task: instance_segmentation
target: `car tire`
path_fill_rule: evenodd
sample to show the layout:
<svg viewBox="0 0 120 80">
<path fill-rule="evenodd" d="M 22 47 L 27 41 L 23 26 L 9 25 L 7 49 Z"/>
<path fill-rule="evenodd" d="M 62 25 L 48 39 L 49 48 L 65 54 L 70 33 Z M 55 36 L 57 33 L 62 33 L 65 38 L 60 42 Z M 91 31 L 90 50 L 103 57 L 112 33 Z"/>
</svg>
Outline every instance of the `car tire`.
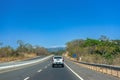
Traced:
<svg viewBox="0 0 120 80">
<path fill-rule="evenodd" d="M 64 67 L 64 64 L 62 64 L 62 67 Z"/>
<path fill-rule="evenodd" d="M 53 69 L 54 68 L 54 64 L 52 64 Z"/>
</svg>

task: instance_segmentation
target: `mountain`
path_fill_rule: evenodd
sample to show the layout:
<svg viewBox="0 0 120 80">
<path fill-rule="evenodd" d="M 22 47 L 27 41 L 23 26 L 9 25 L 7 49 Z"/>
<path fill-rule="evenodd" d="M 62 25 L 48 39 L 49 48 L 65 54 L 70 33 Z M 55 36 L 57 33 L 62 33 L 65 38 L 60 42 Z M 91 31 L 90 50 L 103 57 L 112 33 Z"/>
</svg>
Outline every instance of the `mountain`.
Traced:
<svg viewBox="0 0 120 80">
<path fill-rule="evenodd" d="M 62 51 L 66 49 L 65 47 L 56 47 L 54 48 L 47 48 L 48 52 L 53 52 Z"/>
</svg>

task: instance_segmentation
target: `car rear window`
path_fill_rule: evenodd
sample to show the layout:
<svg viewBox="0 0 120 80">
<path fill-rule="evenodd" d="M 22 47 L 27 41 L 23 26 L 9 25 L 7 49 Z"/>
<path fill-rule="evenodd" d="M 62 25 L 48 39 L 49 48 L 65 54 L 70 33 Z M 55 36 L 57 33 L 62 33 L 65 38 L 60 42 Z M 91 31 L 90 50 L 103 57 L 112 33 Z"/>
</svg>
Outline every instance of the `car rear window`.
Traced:
<svg viewBox="0 0 120 80">
<path fill-rule="evenodd" d="M 54 57 L 54 59 L 61 59 L 63 57 Z"/>
</svg>

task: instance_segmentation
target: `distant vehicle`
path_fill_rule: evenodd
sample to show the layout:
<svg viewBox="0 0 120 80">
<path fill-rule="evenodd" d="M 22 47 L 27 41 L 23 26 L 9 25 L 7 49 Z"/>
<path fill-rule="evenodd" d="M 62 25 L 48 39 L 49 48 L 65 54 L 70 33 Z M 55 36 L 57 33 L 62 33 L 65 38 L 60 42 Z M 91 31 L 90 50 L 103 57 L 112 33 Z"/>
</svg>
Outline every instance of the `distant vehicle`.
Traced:
<svg viewBox="0 0 120 80">
<path fill-rule="evenodd" d="M 52 67 L 54 68 L 55 66 L 62 65 L 60 66 L 64 67 L 64 58 L 61 56 L 54 56 L 53 58 Z"/>
</svg>

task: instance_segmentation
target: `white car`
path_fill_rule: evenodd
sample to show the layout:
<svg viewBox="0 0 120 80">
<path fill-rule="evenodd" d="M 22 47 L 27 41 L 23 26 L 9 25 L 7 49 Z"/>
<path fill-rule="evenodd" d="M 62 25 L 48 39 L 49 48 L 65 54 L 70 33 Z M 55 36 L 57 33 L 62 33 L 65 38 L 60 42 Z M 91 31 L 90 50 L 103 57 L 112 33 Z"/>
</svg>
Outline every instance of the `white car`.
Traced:
<svg viewBox="0 0 120 80">
<path fill-rule="evenodd" d="M 60 66 L 64 67 L 64 58 L 61 56 L 54 56 L 52 60 L 53 60 L 52 65 L 53 69 L 55 67 L 53 66 L 62 65 Z"/>
</svg>

